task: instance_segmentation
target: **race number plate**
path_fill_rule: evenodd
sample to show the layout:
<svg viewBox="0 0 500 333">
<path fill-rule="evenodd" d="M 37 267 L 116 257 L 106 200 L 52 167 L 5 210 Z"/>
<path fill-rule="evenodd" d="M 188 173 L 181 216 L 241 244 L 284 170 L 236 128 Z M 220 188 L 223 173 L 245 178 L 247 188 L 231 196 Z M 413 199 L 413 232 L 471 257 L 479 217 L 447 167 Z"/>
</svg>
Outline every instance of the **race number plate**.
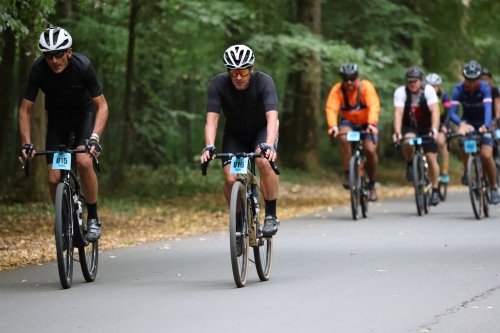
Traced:
<svg viewBox="0 0 500 333">
<path fill-rule="evenodd" d="M 359 141 L 360 139 L 360 132 L 356 131 L 349 131 L 351 132 L 347 132 L 347 141 Z"/>
<path fill-rule="evenodd" d="M 409 145 L 418 145 L 416 144 L 421 145 L 422 143 L 422 138 L 418 137 L 419 138 L 410 138 L 409 141 Z"/>
<path fill-rule="evenodd" d="M 233 156 L 231 160 L 231 164 L 230 171 L 231 174 L 245 174 L 247 173 L 248 159 L 247 157 L 239 157 Z"/>
<path fill-rule="evenodd" d="M 500 129 L 496 129 L 495 131 L 495 135 L 497 139 L 500 139 Z"/>
<path fill-rule="evenodd" d="M 69 153 L 55 153 L 53 159 L 52 169 L 57 170 L 70 170 L 71 168 L 71 154 Z"/>
<path fill-rule="evenodd" d="M 475 140 L 466 140 L 464 143 L 464 149 L 465 153 L 475 153 L 477 150 L 477 144 Z"/>
</svg>

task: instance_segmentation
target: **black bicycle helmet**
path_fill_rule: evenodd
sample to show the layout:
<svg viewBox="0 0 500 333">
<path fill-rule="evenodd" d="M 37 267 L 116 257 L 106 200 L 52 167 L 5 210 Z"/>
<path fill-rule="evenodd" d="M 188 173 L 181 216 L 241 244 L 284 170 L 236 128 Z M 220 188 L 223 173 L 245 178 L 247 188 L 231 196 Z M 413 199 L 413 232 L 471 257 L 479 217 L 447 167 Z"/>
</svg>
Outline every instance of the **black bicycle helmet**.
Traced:
<svg viewBox="0 0 500 333">
<path fill-rule="evenodd" d="M 489 69 L 487 68 L 482 68 L 481 75 L 484 75 L 490 77 L 488 78 L 492 78 L 492 75 Z"/>
<path fill-rule="evenodd" d="M 343 64 L 340 68 L 340 76 L 343 77 L 350 77 L 358 75 L 358 66 L 357 64 L 352 62 L 350 62 Z"/>
<path fill-rule="evenodd" d="M 415 66 L 411 66 L 413 67 L 408 68 L 406 72 L 406 80 L 409 81 L 416 81 L 420 79 L 421 81 L 423 78 L 424 74 L 423 70 L 419 67 Z"/>
<path fill-rule="evenodd" d="M 480 64 L 473 60 L 463 66 L 463 70 L 462 72 L 464 77 L 468 79 L 475 80 L 479 78 L 482 72 L 482 68 Z"/>
</svg>

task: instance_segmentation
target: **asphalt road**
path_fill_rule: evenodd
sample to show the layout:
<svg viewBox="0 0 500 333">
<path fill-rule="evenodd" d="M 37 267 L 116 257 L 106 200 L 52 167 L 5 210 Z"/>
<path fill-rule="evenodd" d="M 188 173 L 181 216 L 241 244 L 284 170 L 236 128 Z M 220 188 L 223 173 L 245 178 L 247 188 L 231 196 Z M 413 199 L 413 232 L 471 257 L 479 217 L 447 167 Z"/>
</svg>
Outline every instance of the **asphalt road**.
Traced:
<svg viewBox="0 0 500 333">
<path fill-rule="evenodd" d="M 467 194 L 452 193 L 446 202 L 433 209 L 429 216 L 417 217 L 412 197 L 384 202 L 370 206 L 370 219 L 351 221 L 349 207 L 335 207 L 332 212 L 327 211 L 283 222 L 275 239 L 274 260 L 271 280 L 260 283 L 252 265 L 246 288 L 237 289 L 234 284 L 230 265 L 228 233 L 217 233 L 100 253 L 98 276 L 94 283 L 85 283 L 76 262 L 72 289 L 61 290 L 55 264 L 50 263 L 0 273 L 0 332 L 284 332 L 500 332 L 500 206 L 493 208 L 493 217 L 475 221 Z"/>
</svg>

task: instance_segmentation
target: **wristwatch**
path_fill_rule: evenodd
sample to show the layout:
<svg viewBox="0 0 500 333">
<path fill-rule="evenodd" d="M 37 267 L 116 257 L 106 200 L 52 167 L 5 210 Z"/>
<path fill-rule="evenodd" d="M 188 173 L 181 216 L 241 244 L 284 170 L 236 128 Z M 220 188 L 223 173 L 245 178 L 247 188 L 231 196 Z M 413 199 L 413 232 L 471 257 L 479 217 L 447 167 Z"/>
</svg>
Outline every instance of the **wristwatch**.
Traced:
<svg viewBox="0 0 500 333">
<path fill-rule="evenodd" d="M 438 129 L 434 128 L 432 128 L 432 132 L 434 133 L 438 132 Z"/>
</svg>

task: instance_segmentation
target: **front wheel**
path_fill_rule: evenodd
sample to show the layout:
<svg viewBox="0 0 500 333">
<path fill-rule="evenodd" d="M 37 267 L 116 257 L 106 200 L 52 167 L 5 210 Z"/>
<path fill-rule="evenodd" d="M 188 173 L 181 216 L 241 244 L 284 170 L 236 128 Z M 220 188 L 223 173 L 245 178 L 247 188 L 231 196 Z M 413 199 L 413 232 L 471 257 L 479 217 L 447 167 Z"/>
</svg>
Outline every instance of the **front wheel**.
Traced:
<svg viewBox="0 0 500 333">
<path fill-rule="evenodd" d="M 73 214 L 70 190 L 66 184 L 60 183 L 57 188 L 55 202 L 55 230 L 56 252 L 59 275 L 61 284 L 64 289 L 70 288 L 72 283 L 73 265 L 73 221 Z"/>
<path fill-rule="evenodd" d="M 357 221 L 359 214 L 360 194 L 361 190 L 360 185 L 359 167 L 358 158 L 354 156 L 351 156 L 349 164 L 349 186 L 351 203 L 352 215 L 353 219 Z"/>
<path fill-rule="evenodd" d="M 483 204 L 483 196 L 481 178 L 481 171 L 478 158 L 472 155 L 470 155 L 468 159 L 468 165 L 467 167 L 469 192 L 473 210 L 475 215 L 476 219 L 482 219 L 483 215 L 483 210 L 482 212 Z"/>
<path fill-rule="evenodd" d="M 248 253 L 249 245 L 247 225 L 246 188 L 245 184 L 237 180 L 233 185 L 231 194 L 230 205 L 230 223 L 229 227 L 230 245 L 230 252 L 233 275 L 235 283 L 239 287 L 244 287 L 246 282 L 248 270 Z"/>
<path fill-rule="evenodd" d="M 421 155 L 417 153 L 413 157 L 413 180 L 415 193 L 415 197 L 417 209 L 418 216 L 425 214 L 424 189 L 424 185 L 421 180 L 424 179 L 423 170 L 423 160 Z"/>
</svg>

